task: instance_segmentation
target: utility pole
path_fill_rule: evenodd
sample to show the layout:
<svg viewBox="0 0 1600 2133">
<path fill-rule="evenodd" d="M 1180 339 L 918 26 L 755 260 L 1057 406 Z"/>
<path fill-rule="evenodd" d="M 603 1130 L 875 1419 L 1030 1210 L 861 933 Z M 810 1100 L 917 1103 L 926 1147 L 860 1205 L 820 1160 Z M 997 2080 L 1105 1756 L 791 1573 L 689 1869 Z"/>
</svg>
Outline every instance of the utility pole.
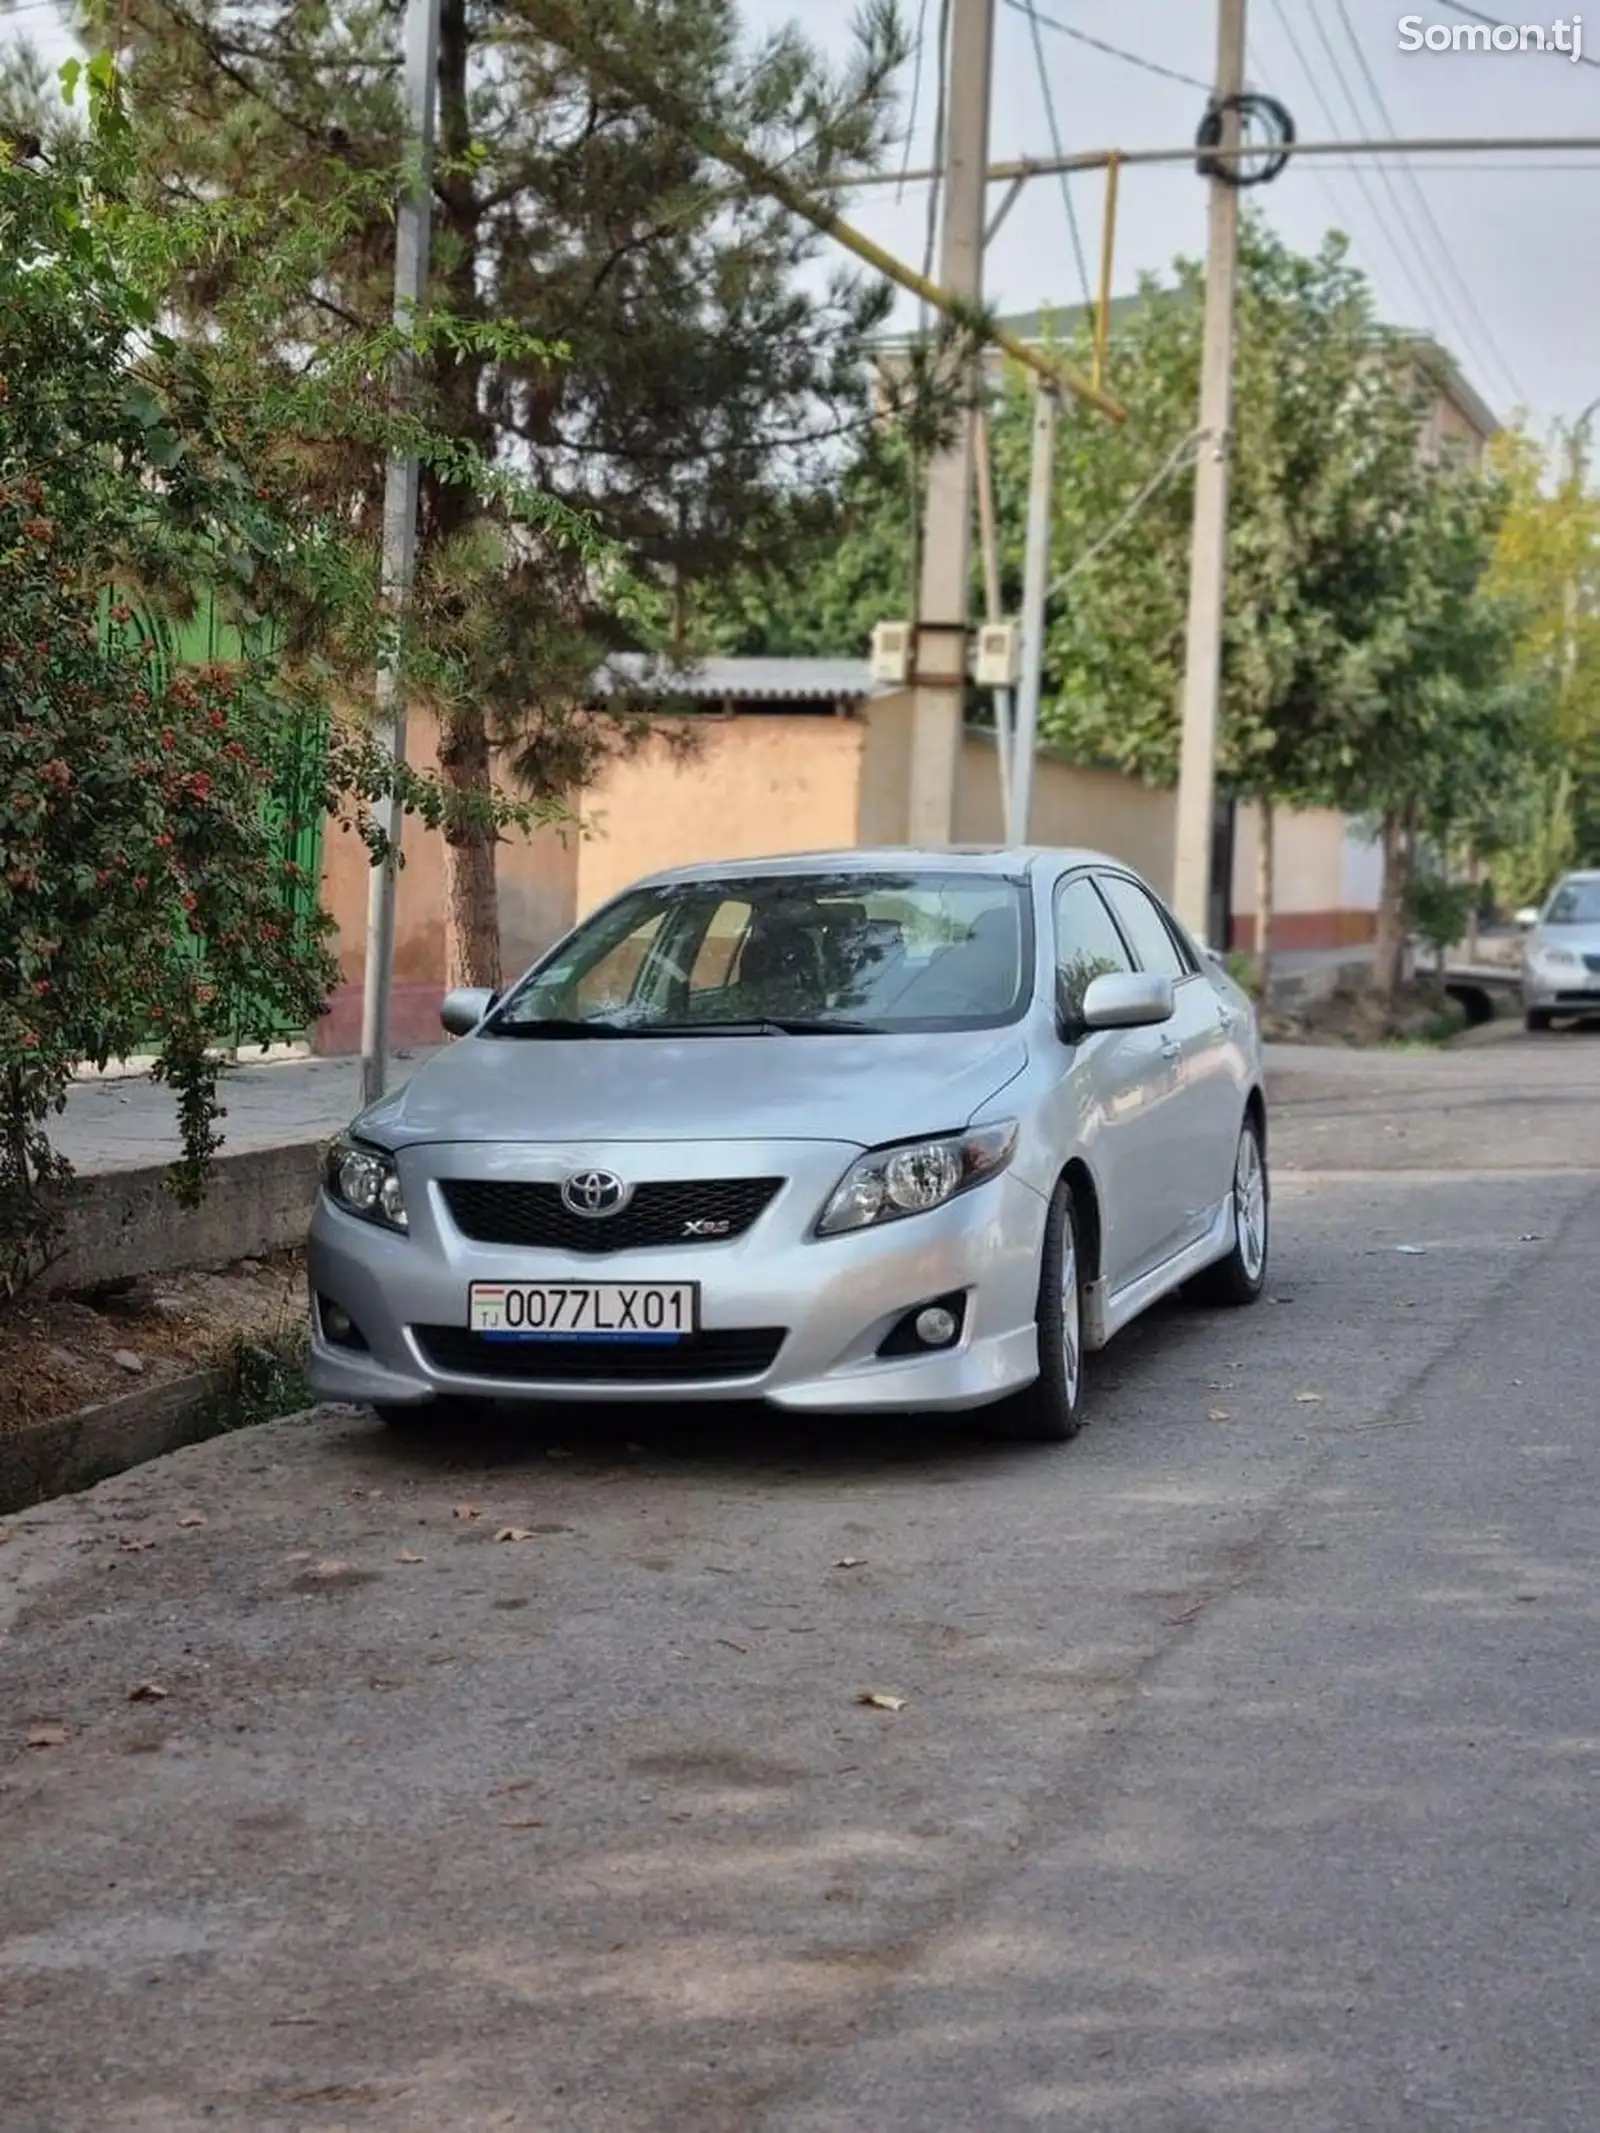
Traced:
<svg viewBox="0 0 1600 2133">
<path fill-rule="evenodd" d="M 1564 590 L 1564 619 L 1561 693 L 1564 699 L 1571 689 L 1576 675 L 1579 602 L 1578 562 L 1574 558 Z M 1584 452 L 1589 424 L 1600 405 L 1598 396 L 1588 404 L 1572 426 L 1568 439 L 1567 482 L 1572 494 L 1575 509 L 1582 506 L 1585 486 Z"/>
<path fill-rule="evenodd" d="M 951 840 L 966 693 L 973 491 L 972 411 L 965 408 L 951 446 L 933 459 L 928 470 L 919 611 L 916 630 L 906 835 L 912 844 L 940 846 Z M 946 131 L 942 157 L 944 182 L 939 279 L 945 289 L 975 309 L 981 304 L 992 59 L 994 0 L 951 0 Z"/>
<path fill-rule="evenodd" d="M 1199 428 L 1200 442 L 1196 468 L 1174 868 L 1174 908 L 1181 922 L 1204 943 L 1225 950 L 1228 942 L 1211 940 L 1216 740 L 1227 573 L 1227 537 L 1234 317 L 1237 273 L 1239 188 L 1216 171 L 1235 172 L 1235 161 L 1213 166 L 1210 187 Z M 1243 90 L 1246 0 L 1219 0 L 1215 98 L 1222 106 L 1221 149 L 1237 150 L 1241 131 L 1238 110 L 1226 102 Z"/>
<path fill-rule="evenodd" d="M 1013 751 L 1012 836 L 1020 844 L 1028 843 L 1044 652 L 1044 625 L 1050 574 L 1055 429 L 1057 405 L 1055 392 L 1041 381 L 1035 391 L 1025 558 L 1022 627 L 1022 671 Z"/>
<path fill-rule="evenodd" d="M 440 0 L 407 0 L 404 39 L 407 160 L 402 197 L 398 203 L 393 317 L 398 331 L 409 334 L 425 296 L 429 262 Z M 376 677 L 378 735 L 395 766 L 406 761 L 406 717 L 400 636 L 414 578 L 420 471 L 415 454 L 392 453 L 387 464 L 383 510 L 381 592 L 390 632 Z M 397 877 L 403 811 L 393 794 L 378 803 L 377 818 L 387 840 L 387 859 L 371 869 L 364 974 L 362 1037 L 362 1105 L 380 1099 L 387 1085 Z M 391 411 L 397 414 L 409 407 L 409 357 L 400 354 L 391 396 Z"/>
</svg>

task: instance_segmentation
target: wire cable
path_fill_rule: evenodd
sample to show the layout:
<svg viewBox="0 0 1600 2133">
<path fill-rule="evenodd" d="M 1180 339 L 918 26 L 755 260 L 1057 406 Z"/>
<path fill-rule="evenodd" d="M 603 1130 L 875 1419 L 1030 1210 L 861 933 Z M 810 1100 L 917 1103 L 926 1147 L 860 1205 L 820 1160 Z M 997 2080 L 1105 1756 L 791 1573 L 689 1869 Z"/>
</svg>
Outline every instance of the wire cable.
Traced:
<svg viewBox="0 0 1600 2133">
<path fill-rule="evenodd" d="M 1368 209 L 1425 320 L 1429 312 L 1439 299 L 1425 293 L 1412 260 L 1401 248 L 1391 226 L 1393 218 L 1386 216 L 1364 171 L 1358 168 L 1352 173 Z M 1330 129 L 1330 138 L 1343 140 L 1345 136 L 1322 85 L 1322 80 L 1303 48 L 1281 0 L 1272 0 L 1274 11 Z"/>
<path fill-rule="evenodd" d="M 913 52 L 913 72 L 899 178 L 896 190 L 896 205 L 903 199 L 907 173 L 909 169 L 917 118 L 919 114 L 929 0 L 920 0 Z"/>
<path fill-rule="evenodd" d="M 1004 0 L 1007 7 L 1034 17 L 1039 25 L 1158 77 L 1210 93 L 1212 84 L 1163 65 L 1083 31 L 1039 10 L 1027 0 Z"/>
<path fill-rule="evenodd" d="M 1193 458 L 1204 436 L 1202 431 L 1194 430 L 1184 436 L 1155 474 L 1148 479 L 1106 531 L 1050 585 L 1051 597 L 1060 593 L 1072 579 L 1092 563 L 1121 536 L 1145 505 L 1167 481 L 1180 471 L 1185 462 Z"/>
<path fill-rule="evenodd" d="M 1459 295 L 1459 302 L 1439 278 L 1422 242 L 1413 240 L 1430 284 L 1445 307 L 1446 315 L 1468 345 L 1481 344 L 1518 401 L 1527 398 L 1457 267 L 1444 234 L 1420 188 L 1411 188 Z M 1367 121 L 1328 31 L 1318 0 L 1307 0 L 1311 21 L 1360 134 Z M 1393 135 L 1397 130 L 1355 35 L 1346 0 L 1334 0 L 1382 121 Z M 1386 170 L 1377 174 L 1398 216 L 1404 221 L 1407 213 L 1396 186 Z"/>
<path fill-rule="evenodd" d="M 1065 152 L 1045 55 L 1041 21 L 1033 0 L 1025 0 L 1025 6 L 1053 151 L 1058 160 L 1064 158 Z M 1092 308 L 1093 299 L 1071 186 L 1070 174 L 1064 170 L 1060 174 L 1060 185 L 1085 308 Z"/>
</svg>

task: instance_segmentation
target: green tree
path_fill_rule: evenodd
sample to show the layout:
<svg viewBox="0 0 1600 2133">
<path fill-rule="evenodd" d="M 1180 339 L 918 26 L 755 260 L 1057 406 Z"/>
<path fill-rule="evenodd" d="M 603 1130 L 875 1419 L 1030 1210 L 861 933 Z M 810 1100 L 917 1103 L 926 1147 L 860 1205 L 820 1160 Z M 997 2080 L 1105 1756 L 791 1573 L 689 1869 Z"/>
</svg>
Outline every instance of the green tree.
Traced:
<svg viewBox="0 0 1600 2133">
<path fill-rule="evenodd" d="M 612 543 L 646 593 L 628 612 L 579 546 L 531 528 L 435 464 L 424 476 L 415 636 L 437 654 L 442 774 L 450 791 L 482 798 L 500 761 L 532 795 L 566 795 L 641 729 L 637 717 L 594 717 L 588 682 L 603 651 L 645 635 L 652 618 L 793 533 L 803 498 L 826 510 L 842 438 L 869 418 L 862 344 L 886 316 L 887 292 L 846 273 L 814 273 L 820 240 L 772 202 L 749 191 L 616 86 L 604 56 L 613 48 L 671 104 L 706 111 L 816 193 L 880 154 L 890 132 L 890 77 L 905 48 L 891 9 L 870 8 L 853 63 L 832 74 L 793 29 L 747 47 L 733 0 L 599 0 L 583 14 L 582 60 L 560 0 L 443 0 L 433 301 L 467 329 L 426 340 L 418 410 L 435 431 L 501 468 L 518 472 Z M 278 215 L 288 202 L 320 207 L 335 243 L 300 280 L 284 276 L 273 315 L 260 314 L 259 374 L 279 385 L 312 350 L 326 361 L 367 345 L 389 315 L 393 231 L 384 196 L 400 153 L 399 9 L 376 0 L 337 10 L 309 0 L 92 0 L 82 20 L 122 51 L 147 192 L 227 200 L 245 214 Z M 492 984 L 500 979 L 493 834 L 480 807 L 448 826 L 451 979 Z M 300 434 L 296 478 L 305 501 L 376 537 L 382 457 L 348 438 Z M 235 299 L 236 274 L 210 268 L 190 278 L 183 315 L 198 335 Z"/>
<path fill-rule="evenodd" d="M 47 1247 L 62 1165 L 47 1133 L 75 1065 L 152 1048 L 178 1103 L 183 1152 L 173 1183 L 192 1197 L 218 1144 L 218 1046 L 228 1043 L 240 1000 L 291 1026 L 314 1022 L 337 975 L 319 924 L 296 926 L 292 913 L 316 898 L 289 855 L 291 826 L 270 823 L 262 787 L 287 719 L 328 711 L 327 687 L 353 655 L 369 659 L 376 641 L 374 584 L 361 549 L 271 483 L 292 434 L 334 437 L 365 417 L 359 377 L 293 380 L 278 405 L 232 398 L 239 370 L 225 332 L 199 351 L 167 331 L 172 293 L 201 261 L 250 261 L 271 279 L 277 255 L 270 233 L 217 203 L 181 203 L 153 213 L 131 199 L 131 139 L 108 60 L 88 69 L 92 130 L 42 164 L 0 149 L 0 1289 L 22 1281 Z M 388 792 L 440 824 L 452 819 L 446 794 L 426 778 L 396 776 L 357 730 L 333 739 L 325 784 L 307 798 L 383 852 L 370 802 Z M 166 673 L 135 614 L 181 619 L 200 599 L 236 630 L 242 650 L 226 663 Z M 531 820 L 532 810 L 498 808 L 487 825 Z"/>
</svg>

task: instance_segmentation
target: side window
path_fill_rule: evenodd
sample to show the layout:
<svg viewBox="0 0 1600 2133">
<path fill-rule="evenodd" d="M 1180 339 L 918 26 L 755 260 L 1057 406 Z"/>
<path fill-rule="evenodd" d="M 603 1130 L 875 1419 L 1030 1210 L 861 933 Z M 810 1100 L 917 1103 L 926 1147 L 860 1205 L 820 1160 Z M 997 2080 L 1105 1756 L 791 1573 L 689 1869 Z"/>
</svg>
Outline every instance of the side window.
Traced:
<svg viewBox="0 0 1600 2133">
<path fill-rule="evenodd" d="M 1058 1002 L 1069 1018 L 1080 1015 L 1086 990 L 1096 976 L 1131 970 L 1129 954 L 1091 878 L 1079 875 L 1059 884 L 1055 899 L 1055 950 Z"/>
<path fill-rule="evenodd" d="M 1123 877 L 1105 875 L 1096 878 L 1144 972 L 1172 978 L 1175 983 L 1192 974 L 1192 965 L 1172 934 L 1158 906 L 1142 887 Z"/>
</svg>

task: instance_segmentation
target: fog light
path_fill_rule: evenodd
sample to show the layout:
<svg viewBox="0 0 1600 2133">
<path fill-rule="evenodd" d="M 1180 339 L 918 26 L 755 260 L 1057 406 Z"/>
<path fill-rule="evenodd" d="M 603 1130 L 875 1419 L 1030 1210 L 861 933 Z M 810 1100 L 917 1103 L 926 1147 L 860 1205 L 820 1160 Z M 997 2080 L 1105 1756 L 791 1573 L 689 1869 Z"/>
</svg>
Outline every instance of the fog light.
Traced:
<svg viewBox="0 0 1600 2133">
<path fill-rule="evenodd" d="M 324 1338 L 332 1345 L 355 1350 L 366 1350 L 367 1344 L 364 1337 L 348 1312 L 330 1299 L 320 1295 L 317 1299 L 317 1310 Z"/>
<path fill-rule="evenodd" d="M 949 1309 L 935 1305 L 922 1310 L 915 1319 L 915 1331 L 919 1340 L 928 1347 L 940 1347 L 948 1345 L 955 1339 L 960 1326 L 956 1317 Z"/>
</svg>

